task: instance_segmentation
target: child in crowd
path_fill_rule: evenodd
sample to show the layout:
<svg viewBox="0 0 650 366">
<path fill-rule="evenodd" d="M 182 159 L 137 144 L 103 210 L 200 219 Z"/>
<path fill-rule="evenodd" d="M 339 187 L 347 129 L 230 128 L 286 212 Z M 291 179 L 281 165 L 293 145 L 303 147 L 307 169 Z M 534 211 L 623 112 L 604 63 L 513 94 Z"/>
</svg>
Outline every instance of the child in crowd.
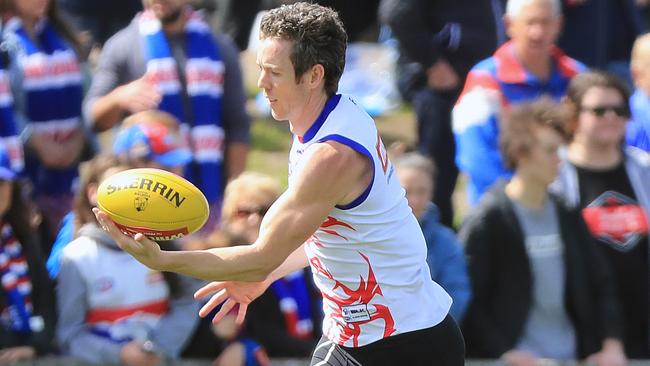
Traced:
<svg viewBox="0 0 650 366">
<path fill-rule="evenodd" d="M 136 168 L 155 168 L 164 169 L 180 175 L 186 165 L 191 159 L 191 153 L 182 140 L 177 120 L 169 114 L 161 111 L 149 110 L 132 115 L 126 119 L 117 134 L 113 147 L 113 154 L 117 156 L 118 160 L 126 163 Z M 71 212 L 63 218 L 62 224 L 47 261 L 47 267 L 51 277 L 55 279 L 58 273 L 61 250 L 74 239 L 74 213 Z"/>
</svg>

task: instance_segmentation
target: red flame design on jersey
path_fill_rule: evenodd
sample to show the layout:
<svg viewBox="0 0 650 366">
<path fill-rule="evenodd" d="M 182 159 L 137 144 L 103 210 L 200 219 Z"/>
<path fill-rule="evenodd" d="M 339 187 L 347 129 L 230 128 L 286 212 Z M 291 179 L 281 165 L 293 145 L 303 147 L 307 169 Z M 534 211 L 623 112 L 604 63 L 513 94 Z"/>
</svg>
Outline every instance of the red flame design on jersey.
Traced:
<svg viewBox="0 0 650 366">
<path fill-rule="evenodd" d="M 326 220 L 320 225 L 319 229 L 323 232 L 328 234 L 337 236 L 347 241 L 347 237 L 340 234 L 337 230 L 331 229 L 331 227 L 338 226 L 344 227 L 356 231 L 351 225 L 341 221 L 333 217 L 328 216 Z M 313 244 L 322 247 L 322 244 L 317 234 L 313 234 L 306 242 L 308 244 Z"/>
<path fill-rule="evenodd" d="M 361 325 L 381 319 L 385 322 L 383 337 L 388 337 L 396 331 L 394 327 L 394 320 L 388 307 L 380 304 L 372 304 L 376 311 L 370 315 L 370 319 L 352 323 L 344 323 L 342 313 L 343 307 L 358 304 L 365 304 L 369 305 L 373 298 L 377 295 L 383 296 L 380 286 L 376 283 L 376 278 L 368 257 L 361 253 L 359 253 L 364 260 L 368 265 L 368 272 L 367 281 L 361 274 L 360 277 L 359 287 L 355 290 L 351 289 L 335 279 L 331 273 L 325 268 L 319 258 L 315 257 L 310 259 L 310 263 L 317 272 L 332 280 L 335 284 L 332 290 L 341 289 L 347 297 L 344 297 L 335 295 L 331 296 L 321 291 L 323 298 L 336 304 L 337 308 L 332 315 L 337 321 L 342 328 L 339 344 L 343 344 L 352 338 L 353 347 L 358 347 L 358 338 L 361 332 Z"/>
<path fill-rule="evenodd" d="M 336 226 L 340 226 L 351 229 L 351 230 L 356 231 L 352 226 L 335 218 L 329 215 L 326 220 L 321 224 L 320 229 L 324 232 L 333 235 L 335 235 L 347 241 L 348 239 L 337 231 L 329 228 Z"/>
</svg>

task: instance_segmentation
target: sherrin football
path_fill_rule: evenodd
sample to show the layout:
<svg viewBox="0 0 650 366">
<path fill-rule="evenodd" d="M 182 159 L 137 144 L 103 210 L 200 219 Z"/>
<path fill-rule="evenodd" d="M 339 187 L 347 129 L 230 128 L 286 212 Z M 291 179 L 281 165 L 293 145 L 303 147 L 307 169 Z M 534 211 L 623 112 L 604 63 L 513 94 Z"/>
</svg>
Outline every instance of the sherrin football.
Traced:
<svg viewBox="0 0 650 366">
<path fill-rule="evenodd" d="M 107 178 L 100 184 L 97 194 L 98 207 L 109 215 L 118 228 L 128 235 L 134 235 L 139 232 L 155 241 L 163 241 L 176 239 L 189 234 L 201 228 L 205 223 L 209 214 L 209 208 L 206 198 L 198 188 L 182 177 L 164 170 L 148 168 L 124 170 Z"/>
</svg>

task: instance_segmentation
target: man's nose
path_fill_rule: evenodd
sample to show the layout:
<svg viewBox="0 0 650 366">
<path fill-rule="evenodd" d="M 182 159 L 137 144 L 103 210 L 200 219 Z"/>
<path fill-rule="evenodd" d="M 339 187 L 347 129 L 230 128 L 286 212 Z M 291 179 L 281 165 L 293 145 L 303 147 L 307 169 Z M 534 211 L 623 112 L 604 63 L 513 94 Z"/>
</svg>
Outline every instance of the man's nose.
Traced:
<svg viewBox="0 0 650 366">
<path fill-rule="evenodd" d="M 263 89 L 267 89 L 268 84 L 269 86 L 268 80 L 267 73 L 263 72 L 265 71 L 260 71 L 260 73 L 258 77 L 257 84 L 258 88 Z"/>
</svg>

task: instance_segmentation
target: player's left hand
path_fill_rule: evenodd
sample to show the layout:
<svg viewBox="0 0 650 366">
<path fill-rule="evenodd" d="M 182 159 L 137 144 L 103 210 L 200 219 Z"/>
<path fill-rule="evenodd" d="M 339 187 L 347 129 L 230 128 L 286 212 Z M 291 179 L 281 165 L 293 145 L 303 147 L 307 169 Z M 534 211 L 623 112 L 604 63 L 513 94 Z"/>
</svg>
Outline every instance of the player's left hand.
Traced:
<svg viewBox="0 0 650 366">
<path fill-rule="evenodd" d="M 226 316 L 235 305 L 239 305 L 236 321 L 237 324 L 242 324 L 246 314 L 248 305 L 255 299 L 263 294 L 270 284 L 266 281 L 254 282 L 226 281 L 213 281 L 195 292 L 194 297 L 200 299 L 213 294 L 209 301 L 200 309 L 199 316 L 204 317 L 208 315 L 218 304 L 224 303 L 211 322 L 216 323 Z"/>
<path fill-rule="evenodd" d="M 162 267 L 163 252 L 157 243 L 147 238 L 143 234 L 139 233 L 132 237 L 123 233 L 113 222 L 106 213 L 97 208 L 93 208 L 93 212 L 98 222 L 101 226 L 115 241 L 121 249 L 130 254 L 136 259 L 148 267 L 155 270 L 164 270 Z"/>
</svg>

